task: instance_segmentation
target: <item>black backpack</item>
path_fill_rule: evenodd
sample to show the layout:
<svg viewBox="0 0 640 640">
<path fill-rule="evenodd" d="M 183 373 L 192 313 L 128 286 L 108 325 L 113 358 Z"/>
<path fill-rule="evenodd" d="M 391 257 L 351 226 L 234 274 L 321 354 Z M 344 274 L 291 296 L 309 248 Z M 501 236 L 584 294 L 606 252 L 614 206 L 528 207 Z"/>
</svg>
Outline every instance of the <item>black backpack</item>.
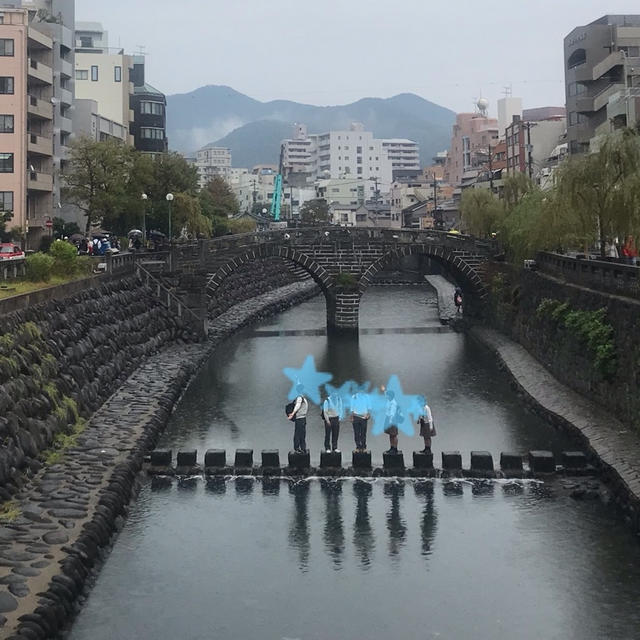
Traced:
<svg viewBox="0 0 640 640">
<path fill-rule="evenodd" d="M 287 417 L 292 413 L 295 406 L 295 401 L 294 401 L 285 405 L 285 414 Z M 295 415 L 294 417 L 289 419 L 295 420 Z"/>
</svg>

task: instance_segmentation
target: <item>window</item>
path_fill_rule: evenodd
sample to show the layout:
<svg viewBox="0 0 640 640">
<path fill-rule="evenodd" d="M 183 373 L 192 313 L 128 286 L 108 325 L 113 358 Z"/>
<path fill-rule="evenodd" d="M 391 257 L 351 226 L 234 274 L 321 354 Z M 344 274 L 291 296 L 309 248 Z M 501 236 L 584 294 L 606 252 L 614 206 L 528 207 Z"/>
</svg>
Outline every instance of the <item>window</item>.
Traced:
<svg viewBox="0 0 640 640">
<path fill-rule="evenodd" d="M 14 115 L 0 115 L 0 133 L 14 133 Z"/>
<path fill-rule="evenodd" d="M 92 65 L 91 68 L 91 80 L 94 81 L 98 81 L 98 66 L 96 65 Z"/>
<path fill-rule="evenodd" d="M 14 173 L 14 153 L 0 153 L 0 173 Z"/>
<path fill-rule="evenodd" d="M 81 35 L 80 39 L 82 48 L 93 48 L 93 41 L 92 37 L 88 36 L 90 37 L 84 36 L 83 38 Z"/>
<path fill-rule="evenodd" d="M 7 57 L 14 56 L 14 39 L 0 39 L 0 56 Z"/>
<path fill-rule="evenodd" d="M 568 95 L 571 97 L 581 95 L 586 92 L 586 87 L 584 84 L 577 82 L 573 82 L 568 84 Z"/>
<path fill-rule="evenodd" d="M 164 113 L 164 106 L 162 103 L 158 102 L 142 101 L 140 104 L 140 110 L 142 114 L 149 114 L 162 116 Z M 215 155 L 224 155 L 224 152 L 215 152 Z"/>
<path fill-rule="evenodd" d="M 0 77 L 0 94 L 14 94 L 14 77 Z"/>
<path fill-rule="evenodd" d="M 576 49 L 569 57 L 567 63 L 567 68 L 572 69 L 586 63 L 586 53 L 585 49 Z"/>
<path fill-rule="evenodd" d="M 569 115 L 569 125 L 576 125 L 585 122 L 586 118 L 584 115 L 577 112 L 570 112 Z"/>
<path fill-rule="evenodd" d="M 141 137 L 145 139 L 164 140 L 164 129 L 160 128 L 154 128 L 144 127 L 140 129 L 140 133 Z"/>
<path fill-rule="evenodd" d="M 75 74 L 75 79 L 78 80 L 88 80 L 88 70 L 84 70 L 76 69 Z"/>
<path fill-rule="evenodd" d="M 114 71 L 114 81 L 117 82 L 121 82 L 122 80 L 122 67 L 120 66 L 115 66 Z"/>
<path fill-rule="evenodd" d="M 5 191 L 0 193 L 0 210 L 5 212 L 9 211 L 13 211 L 13 195 L 14 195 L 12 191 Z"/>
</svg>

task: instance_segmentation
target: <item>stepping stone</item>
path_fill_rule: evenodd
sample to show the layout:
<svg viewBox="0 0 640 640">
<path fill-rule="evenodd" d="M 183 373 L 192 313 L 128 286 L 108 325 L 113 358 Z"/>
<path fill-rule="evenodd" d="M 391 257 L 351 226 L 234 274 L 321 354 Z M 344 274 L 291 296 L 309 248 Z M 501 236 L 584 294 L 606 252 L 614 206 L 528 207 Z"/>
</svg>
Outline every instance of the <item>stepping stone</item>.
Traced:
<svg viewBox="0 0 640 640">
<path fill-rule="evenodd" d="M 455 451 L 445 452 L 443 450 L 442 454 L 442 469 L 450 471 L 458 471 L 462 469 L 462 459 L 461 455 L 459 451 Z"/>
<path fill-rule="evenodd" d="M 532 472 L 537 473 L 552 473 L 556 471 L 555 460 L 552 452 L 548 451 L 541 451 L 530 451 L 528 455 L 529 459 L 529 465 Z"/>
<path fill-rule="evenodd" d="M 482 451 L 471 451 L 471 471 L 494 471 L 493 459 L 490 452 Z"/>
<path fill-rule="evenodd" d="M 271 468 L 275 469 L 280 467 L 279 450 L 264 450 L 261 452 L 262 468 Z"/>
<path fill-rule="evenodd" d="M 500 458 L 500 466 L 503 471 L 523 471 L 523 455 L 516 453 L 502 452 Z"/>
<path fill-rule="evenodd" d="M 176 463 L 178 467 L 192 467 L 196 466 L 197 462 L 197 450 L 193 449 L 194 450 L 182 450 L 177 453 Z"/>
<path fill-rule="evenodd" d="M 223 449 L 210 449 L 206 451 L 204 461 L 205 469 L 210 468 L 222 468 L 226 466 L 226 451 Z"/>
<path fill-rule="evenodd" d="M 342 468 L 342 455 L 340 451 L 335 451 L 327 452 L 326 450 L 322 450 L 320 456 L 320 468 Z"/>
<path fill-rule="evenodd" d="M 306 452 L 301 453 L 293 451 L 289 451 L 288 455 L 288 459 L 289 467 L 294 469 L 301 470 L 309 469 L 311 465 L 310 464 L 310 454 L 309 450 L 304 451 Z"/>
<path fill-rule="evenodd" d="M 413 465 L 415 469 L 433 469 L 433 453 L 424 453 L 420 451 L 413 451 Z"/>
<path fill-rule="evenodd" d="M 383 452 L 383 465 L 384 469 L 389 470 L 404 470 L 404 459 L 402 450 L 395 453 L 391 453 Z"/>
<path fill-rule="evenodd" d="M 561 453 L 561 464 L 567 469 L 581 469 L 587 467 L 587 460 L 586 456 L 583 452 L 575 451 L 565 451 Z"/>
<path fill-rule="evenodd" d="M 236 451 L 234 465 L 237 468 L 249 468 L 253 466 L 253 449 L 237 449 Z"/>
<path fill-rule="evenodd" d="M 368 470 L 372 468 L 371 457 L 371 452 L 369 451 L 360 452 L 356 451 L 353 451 L 352 456 L 352 465 L 354 469 L 363 469 Z"/>
<path fill-rule="evenodd" d="M 172 460 L 172 450 L 155 450 L 151 452 L 150 462 L 152 466 L 156 466 L 163 467 L 171 466 Z"/>
</svg>

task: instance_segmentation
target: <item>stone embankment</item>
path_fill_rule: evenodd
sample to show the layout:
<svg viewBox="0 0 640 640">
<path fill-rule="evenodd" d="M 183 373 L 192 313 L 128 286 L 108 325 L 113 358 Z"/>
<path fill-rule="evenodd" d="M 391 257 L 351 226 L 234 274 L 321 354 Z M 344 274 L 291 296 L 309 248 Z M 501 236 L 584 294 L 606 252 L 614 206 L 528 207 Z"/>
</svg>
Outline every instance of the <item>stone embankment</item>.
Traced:
<svg viewBox="0 0 640 640">
<path fill-rule="evenodd" d="M 174 344 L 147 358 L 89 421 L 85 429 L 77 434 L 58 462 L 46 465 L 28 482 L 19 481 L 19 490 L 4 515 L 4 524 L 0 529 L 0 638 L 52 638 L 62 629 L 74 612 L 90 571 L 103 557 L 112 535 L 122 524 L 145 453 L 152 447 L 180 396 L 196 371 L 222 340 L 243 325 L 314 296 L 318 290 L 312 282 L 300 282 L 265 294 L 237 305 L 211 322 L 209 339 L 206 343 Z M 101 365 L 92 359 L 93 367 Z"/>
<path fill-rule="evenodd" d="M 457 318 L 460 314 L 457 313 L 457 309 L 454 302 L 454 297 L 455 287 L 447 279 L 440 275 L 426 275 L 425 279 L 430 286 L 436 291 L 438 298 L 438 307 L 440 320 L 442 324 L 448 324 Z"/>
</svg>

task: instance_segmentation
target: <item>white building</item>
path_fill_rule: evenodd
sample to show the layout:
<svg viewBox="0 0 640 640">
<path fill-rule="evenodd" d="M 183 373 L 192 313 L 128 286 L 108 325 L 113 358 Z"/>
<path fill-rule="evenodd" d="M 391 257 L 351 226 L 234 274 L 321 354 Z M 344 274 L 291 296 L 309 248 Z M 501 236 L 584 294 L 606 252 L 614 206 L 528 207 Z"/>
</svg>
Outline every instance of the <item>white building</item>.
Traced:
<svg viewBox="0 0 640 640">
<path fill-rule="evenodd" d="M 125 55 L 123 49 L 109 49 L 107 34 L 99 23 L 87 23 L 77 22 L 76 26 L 75 71 L 75 90 L 76 98 L 96 101 L 100 115 L 129 129 L 135 115 L 130 104 L 130 97 L 135 90 L 130 77 L 133 66 L 133 56 Z M 129 143 L 133 145 L 133 136 L 129 136 Z"/>
<path fill-rule="evenodd" d="M 281 148 L 281 170 L 286 177 L 291 173 L 307 173 L 312 180 L 323 179 L 332 179 L 377 180 L 379 191 L 388 192 L 393 178 L 393 170 L 420 170 L 419 147 L 415 142 L 405 139 L 378 139 L 360 123 L 353 123 L 348 131 L 332 131 L 321 134 L 308 134 L 304 125 L 295 125 L 294 138 L 283 141 Z"/>
<path fill-rule="evenodd" d="M 199 187 L 203 189 L 210 180 L 217 175 L 229 180 L 231 176 L 231 170 L 232 158 L 230 149 L 208 145 L 197 151 L 196 158 L 196 165 L 198 172 Z"/>
</svg>

